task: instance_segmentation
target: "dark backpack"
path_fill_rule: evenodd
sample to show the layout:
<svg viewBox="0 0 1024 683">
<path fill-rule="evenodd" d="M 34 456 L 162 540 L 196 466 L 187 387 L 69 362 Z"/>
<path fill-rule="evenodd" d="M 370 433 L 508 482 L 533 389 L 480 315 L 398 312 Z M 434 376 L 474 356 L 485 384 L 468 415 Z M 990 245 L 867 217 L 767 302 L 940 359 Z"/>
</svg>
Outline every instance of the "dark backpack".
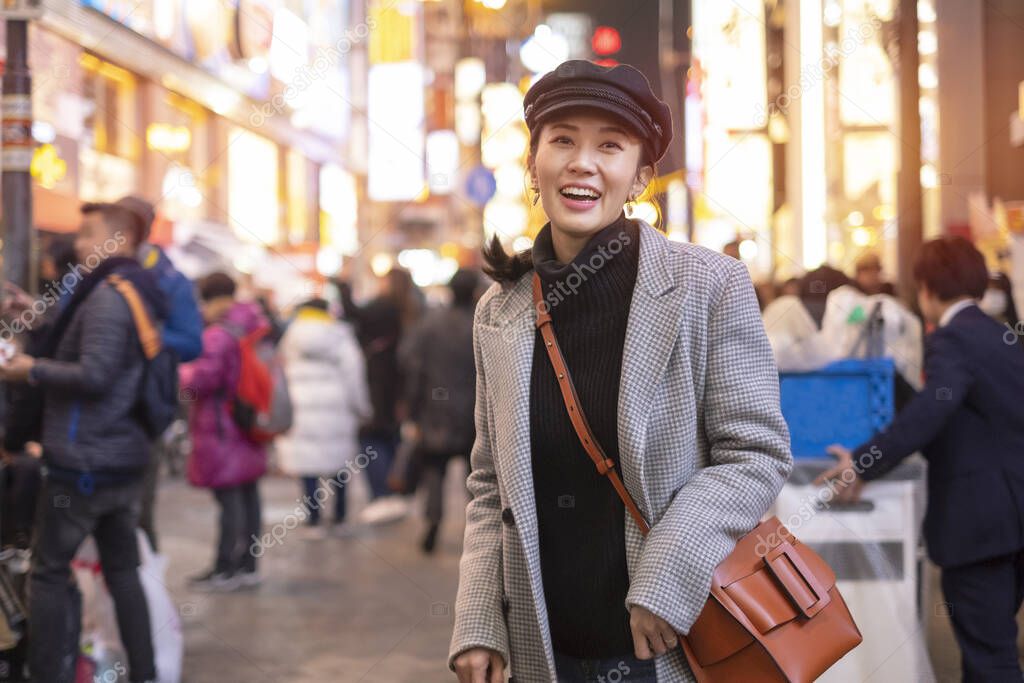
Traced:
<svg viewBox="0 0 1024 683">
<path fill-rule="evenodd" d="M 140 393 L 136 406 L 142 426 L 150 438 L 154 439 L 162 435 L 176 417 L 178 409 L 178 361 L 176 355 L 163 345 L 159 331 L 153 323 L 135 287 L 128 281 L 117 275 L 111 275 L 107 280 L 125 299 L 131 310 L 139 340 L 146 359 Z"/>
</svg>

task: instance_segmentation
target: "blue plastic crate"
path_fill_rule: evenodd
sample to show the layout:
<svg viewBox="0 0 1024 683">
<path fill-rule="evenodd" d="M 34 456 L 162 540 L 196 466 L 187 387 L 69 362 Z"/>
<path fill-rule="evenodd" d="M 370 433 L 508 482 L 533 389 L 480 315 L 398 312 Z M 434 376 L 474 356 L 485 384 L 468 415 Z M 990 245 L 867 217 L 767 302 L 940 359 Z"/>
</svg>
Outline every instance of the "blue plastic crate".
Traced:
<svg viewBox="0 0 1024 683">
<path fill-rule="evenodd" d="M 891 358 L 853 359 L 838 361 L 814 372 L 780 373 L 781 404 L 783 415 L 789 427 L 793 455 L 797 458 L 828 458 L 826 447 L 837 443 L 851 449 L 863 443 L 877 431 L 891 423 L 894 413 L 894 398 L 893 394 L 894 366 Z"/>
</svg>

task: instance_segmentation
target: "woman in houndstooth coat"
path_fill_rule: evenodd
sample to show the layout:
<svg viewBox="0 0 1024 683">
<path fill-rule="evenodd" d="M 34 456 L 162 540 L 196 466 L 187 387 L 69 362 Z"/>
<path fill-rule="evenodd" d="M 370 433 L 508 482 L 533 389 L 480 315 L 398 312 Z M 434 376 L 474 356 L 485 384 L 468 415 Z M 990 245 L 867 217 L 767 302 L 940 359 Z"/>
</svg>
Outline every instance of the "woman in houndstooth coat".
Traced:
<svg viewBox="0 0 1024 683">
<path fill-rule="evenodd" d="M 788 433 L 779 408 L 778 377 L 747 269 L 736 259 L 672 240 L 645 222 L 626 219 L 621 208 L 644 191 L 671 138 L 671 116 L 641 73 L 625 65 L 609 68 L 572 60 L 538 81 L 525 96 L 525 116 L 531 139 L 528 173 L 549 220 L 529 251 L 508 256 L 496 239 L 485 252 L 494 283 L 478 303 L 474 322 L 476 439 L 472 452 L 466 525 L 449 665 L 463 683 L 497 683 L 509 673 L 519 683 L 595 681 L 673 682 L 694 680 L 675 634 L 686 634 L 707 601 L 713 570 L 767 511 L 792 468 Z M 538 329 L 532 295 L 534 272 L 540 278 L 544 301 L 588 422 L 652 530 L 644 539 L 607 480 L 596 472 L 573 431 Z"/>
</svg>

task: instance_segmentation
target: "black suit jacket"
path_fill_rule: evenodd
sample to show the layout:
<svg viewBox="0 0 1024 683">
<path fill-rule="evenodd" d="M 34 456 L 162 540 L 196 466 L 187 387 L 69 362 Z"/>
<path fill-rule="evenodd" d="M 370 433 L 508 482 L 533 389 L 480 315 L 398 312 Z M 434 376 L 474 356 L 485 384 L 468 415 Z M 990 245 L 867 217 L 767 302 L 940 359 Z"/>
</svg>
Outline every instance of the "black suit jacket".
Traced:
<svg viewBox="0 0 1024 683">
<path fill-rule="evenodd" d="M 925 386 L 896 417 L 892 425 L 855 450 L 855 461 L 867 466 L 860 477 L 868 481 L 881 477 L 907 456 L 920 450 L 928 461 L 928 504 L 923 531 L 931 559 L 939 566 L 952 567 L 1008 554 L 1024 548 L 1024 348 L 1018 343 L 1007 344 L 1004 338 L 1005 329 L 973 305 L 957 313 L 949 324 L 931 333 L 925 341 Z"/>
</svg>

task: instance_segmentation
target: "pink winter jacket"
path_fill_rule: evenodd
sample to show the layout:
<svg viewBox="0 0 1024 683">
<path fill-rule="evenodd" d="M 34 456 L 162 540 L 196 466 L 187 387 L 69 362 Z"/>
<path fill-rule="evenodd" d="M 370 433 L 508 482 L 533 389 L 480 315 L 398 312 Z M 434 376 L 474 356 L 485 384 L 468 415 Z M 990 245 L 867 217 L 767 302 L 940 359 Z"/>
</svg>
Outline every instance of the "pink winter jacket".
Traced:
<svg viewBox="0 0 1024 683">
<path fill-rule="evenodd" d="M 203 353 L 197 360 L 180 366 L 180 391 L 184 401 L 188 402 L 192 451 L 187 463 L 187 478 L 192 485 L 205 488 L 223 488 L 246 484 L 259 478 L 266 472 L 267 458 L 263 447 L 248 440 L 232 418 L 230 408 L 238 383 L 241 359 L 238 341 L 223 327 L 217 324 L 206 327 L 202 337 Z M 250 332 L 267 323 L 257 304 L 235 303 L 225 317 L 225 322 Z"/>
</svg>

